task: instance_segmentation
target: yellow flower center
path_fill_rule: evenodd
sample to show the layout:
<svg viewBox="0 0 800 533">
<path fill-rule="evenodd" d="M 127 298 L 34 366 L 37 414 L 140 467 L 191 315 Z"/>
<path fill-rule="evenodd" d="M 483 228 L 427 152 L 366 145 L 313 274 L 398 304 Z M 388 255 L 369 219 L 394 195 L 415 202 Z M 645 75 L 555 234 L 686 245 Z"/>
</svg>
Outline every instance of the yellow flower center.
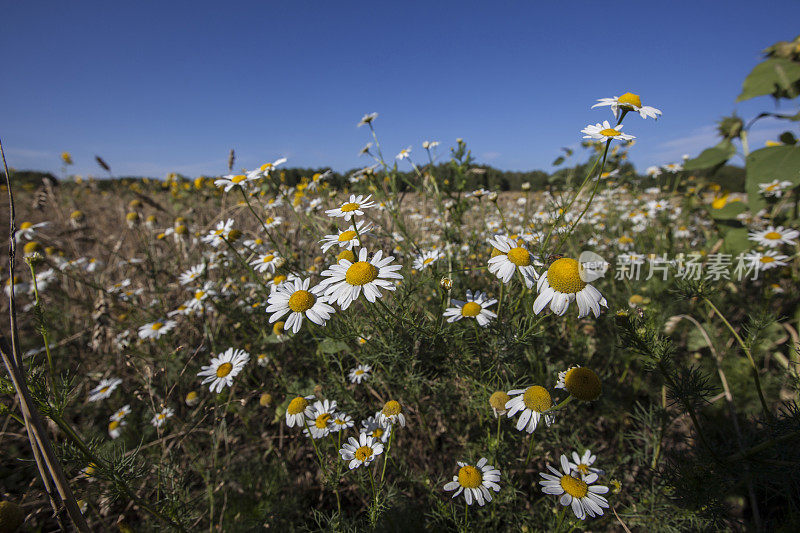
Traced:
<svg viewBox="0 0 800 533">
<path fill-rule="evenodd" d="M 640 96 L 629 92 L 627 92 L 618 98 L 617 100 L 619 104 L 628 105 L 638 108 L 642 107 Z"/>
<path fill-rule="evenodd" d="M 553 289 L 559 292 L 567 294 L 573 294 L 582 290 L 587 284 L 580 277 L 578 260 L 570 258 L 562 258 L 555 261 L 548 269 L 547 278 L 548 282 Z"/>
<path fill-rule="evenodd" d="M 782 238 L 782 236 L 779 232 L 772 231 L 767 233 L 763 237 L 770 240 L 778 240 Z"/>
<path fill-rule="evenodd" d="M 201 290 L 197 290 L 199 291 L 196 291 L 194 297 L 198 300 L 202 299 L 205 295 L 205 292 Z"/>
<path fill-rule="evenodd" d="M 364 285 L 375 280 L 378 275 L 378 269 L 370 263 L 363 261 L 358 261 L 351 265 L 347 270 L 345 278 L 347 283 L 351 285 L 358 286 Z"/>
<path fill-rule="evenodd" d="M 265 263 L 269 263 L 273 261 L 274 259 L 274 255 L 270 254 L 265 256 L 264 256 L 262 260 Z"/>
<path fill-rule="evenodd" d="M 382 411 L 384 415 L 389 416 L 395 416 L 399 414 L 402 410 L 401 406 L 398 401 L 393 400 L 389 400 L 384 406 Z"/>
<path fill-rule="evenodd" d="M 365 373 L 365 371 L 360 369 L 356 370 L 355 374 L 357 375 L 361 375 Z"/>
<path fill-rule="evenodd" d="M 289 404 L 287 408 L 287 412 L 291 415 L 296 415 L 304 411 L 308 406 L 308 401 L 303 397 L 295 397 Z"/>
<path fill-rule="evenodd" d="M 357 232 L 353 230 L 349 230 L 344 232 L 343 232 L 339 235 L 338 240 L 340 242 L 344 242 L 349 241 L 356 237 L 357 236 Z"/>
<path fill-rule="evenodd" d="M 507 255 L 510 262 L 517 266 L 529 266 L 531 263 L 530 255 L 528 251 L 521 247 L 517 247 L 510 249 Z"/>
<path fill-rule="evenodd" d="M 363 462 L 369 459 L 373 454 L 373 449 L 368 446 L 361 446 L 356 450 L 354 455 L 357 460 Z"/>
<path fill-rule="evenodd" d="M 277 321 L 273 326 L 273 334 L 277 335 L 281 335 L 284 331 L 284 329 L 285 321 Z"/>
<path fill-rule="evenodd" d="M 316 301 L 316 297 L 308 291 L 304 290 L 298 290 L 293 293 L 290 298 L 288 304 L 289 307 L 292 311 L 300 313 L 304 312 L 313 307 Z"/>
<path fill-rule="evenodd" d="M 315 422 L 315 426 L 319 429 L 323 429 L 327 428 L 329 422 L 332 417 L 331 413 L 324 413 L 317 416 Z"/>
<path fill-rule="evenodd" d="M 588 493 L 588 485 L 583 481 L 569 475 L 563 475 L 560 480 L 560 484 L 565 492 L 575 498 L 579 499 L 585 497 Z"/>
<path fill-rule="evenodd" d="M 336 257 L 338 262 L 344 259 L 348 260 L 349 262 L 353 263 L 357 260 L 356 259 L 354 252 L 350 250 L 343 250 L 343 251 L 339 253 Z"/>
<path fill-rule="evenodd" d="M 108 427 L 109 431 L 112 431 L 118 428 L 120 424 L 120 422 L 115 420 L 110 422 Z"/>
<path fill-rule="evenodd" d="M 466 302 L 462 307 L 461 312 L 462 316 L 469 317 L 475 317 L 480 313 L 482 309 L 479 303 L 473 302 Z"/>
<path fill-rule="evenodd" d="M 103 393 L 104 393 L 108 391 L 109 387 L 107 386 L 105 387 L 104 387 L 98 392 Z"/>
<path fill-rule="evenodd" d="M 461 486 L 467 488 L 476 488 L 480 486 L 482 481 L 482 474 L 477 468 L 469 465 L 460 468 L 458 475 L 458 481 Z"/>
<path fill-rule="evenodd" d="M 634 242 L 632 238 L 628 236 L 624 235 L 617 240 L 621 244 L 631 244 Z"/>
<path fill-rule="evenodd" d="M 157 330 L 162 329 L 160 328 L 164 325 L 162 323 L 158 322 L 154 323 L 153 323 L 151 327 L 153 331 Z"/>
<path fill-rule="evenodd" d="M 25 230 L 30 228 L 32 227 L 32 223 L 26 221 L 26 222 L 21 223 L 20 228 L 21 230 Z"/>
<path fill-rule="evenodd" d="M 613 137 L 618 136 L 622 133 L 621 132 L 615 129 L 611 128 L 608 128 L 604 129 L 599 132 L 600 134 L 609 137 Z"/>
<path fill-rule="evenodd" d="M 431 257 L 424 259 L 423 264 L 424 265 L 425 265 L 429 264 L 435 260 L 435 258 Z"/>
<path fill-rule="evenodd" d="M 579 470 L 582 474 L 587 475 L 589 474 L 589 466 L 585 464 L 581 463 L 577 465 L 578 472 Z"/>
<path fill-rule="evenodd" d="M 523 402 L 526 408 L 540 413 L 545 411 L 552 406 L 552 401 L 549 392 L 544 388 L 537 385 L 528 388 L 523 395 Z"/>
<path fill-rule="evenodd" d="M 509 395 L 503 391 L 497 391 L 490 396 L 489 402 L 492 407 L 497 410 L 504 410 L 506 404 L 510 399 Z"/>
<path fill-rule="evenodd" d="M 380 439 L 382 436 L 384 432 L 385 431 L 381 428 L 376 428 L 372 433 L 371 437 L 372 436 L 375 438 Z"/>
<path fill-rule="evenodd" d="M 237 175 L 230 179 L 234 184 L 238 184 L 246 180 L 246 176 L 244 175 Z"/>
<path fill-rule="evenodd" d="M 765 263 L 770 263 L 775 261 L 775 259 L 773 257 L 769 256 L 763 256 L 760 258 L 760 262 Z"/>
<path fill-rule="evenodd" d="M 343 204 L 340 209 L 343 212 L 352 212 L 356 210 L 360 207 L 358 203 L 350 202 Z"/>
<path fill-rule="evenodd" d="M 227 362 L 220 364 L 216 371 L 216 376 L 219 378 L 223 378 L 229 375 L 233 368 L 233 366 L 230 362 Z"/>
<path fill-rule="evenodd" d="M 273 278 L 273 283 L 274 285 L 278 285 L 286 281 L 287 277 L 284 275 L 278 275 Z"/>
<path fill-rule="evenodd" d="M 594 371 L 585 367 L 576 367 L 567 371 L 564 381 L 565 386 L 568 392 L 577 399 L 585 401 L 591 401 L 596 399 L 600 395 L 602 388 L 601 381 Z"/>
</svg>

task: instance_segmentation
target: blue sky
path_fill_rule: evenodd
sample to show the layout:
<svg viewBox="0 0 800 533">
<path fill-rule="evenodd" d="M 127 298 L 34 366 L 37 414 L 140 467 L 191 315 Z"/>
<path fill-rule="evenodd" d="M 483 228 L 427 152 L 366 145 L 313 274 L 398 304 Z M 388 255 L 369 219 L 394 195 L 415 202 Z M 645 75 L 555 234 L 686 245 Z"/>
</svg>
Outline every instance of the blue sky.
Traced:
<svg viewBox="0 0 800 533">
<path fill-rule="evenodd" d="M 340 171 L 369 163 L 357 153 L 369 139 L 367 129 L 355 127 L 363 113 L 380 112 L 376 127 L 387 156 L 411 145 L 414 159 L 422 158 L 422 140 L 440 140 L 443 157 L 458 136 L 466 139 L 478 161 L 511 170 L 550 169 L 560 147 L 578 145 L 584 125 L 610 118 L 608 109 L 589 109 L 596 100 L 629 91 L 640 94 L 644 103 L 665 111 L 659 122 L 627 117 L 625 131 L 639 137 L 631 157 L 638 167 L 670 162 L 686 153 L 694 155 L 714 141 L 713 125 L 719 117 L 737 111 L 746 117 L 775 106 L 768 98 L 735 105 L 742 81 L 770 43 L 796 37 L 800 10 L 797 0 L 764 3 L 732 1 L 608 2 L 408 2 L 42 2 L 6 2 L 0 22 L 0 49 L 3 53 L 3 81 L 0 85 L 0 132 L 11 167 L 60 171 L 59 153 L 69 150 L 76 162 L 72 173 L 103 175 L 92 158 L 100 154 L 118 175 L 217 174 L 224 172 L 229 148 L 237 149 L 237 167 L 251 167 L 285 156 L 291 166 L 329 166 Z M 754 147 L 779 133 L 778 125 L 766 123 L 753 136 Z"/>
</svg>

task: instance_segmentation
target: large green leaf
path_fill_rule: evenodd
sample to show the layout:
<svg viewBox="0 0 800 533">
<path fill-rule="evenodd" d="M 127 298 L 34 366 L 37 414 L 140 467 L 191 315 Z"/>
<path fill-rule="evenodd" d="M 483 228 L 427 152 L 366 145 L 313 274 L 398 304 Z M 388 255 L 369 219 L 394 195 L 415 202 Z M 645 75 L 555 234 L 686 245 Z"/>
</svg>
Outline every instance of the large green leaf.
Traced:
<svg viewBox="0 0 800 533">
<path fill-rule="evenodd" d="M 748 207 L 742 202 L 739 201 L 735 202 L 730 202 L 720 209 L 709 208 L 710 217 L 718 221 L 722 221 L 737 220 L 736 216 L 746 211 Z"/>
<path fill-rule="evenodd" d="M 698 157 L 688 160 L 684 165 L 684 170 L 697 170 L 709 168 L 724 164 L 728 159 L 734 155 L 736 150 L 734 145 L 727 139 L 715 146 L 704 150 Z"/>
<path fill-rule="evenodd" d="M 746 187 L 750 209 L 755 213 L 766 205 L 766 201 L 759 191 L 759 184 L 770 182 L 774 180 L 789 181 L 796 185 L 800 185 L 800 146 L 787 146 L 765 147 L 750 153 L 747 158 L 746 167 Z"/>
<path fill-rule="evenodd" d="M 733 228 L 727 229 L 724 233 L 724 239 L 723 248 L 724 252 L 731 254 L 735 257 L 740 253 L 750 249 L 752 245 L 748 238 L 748 229 L 743 227 L 739 228 Z"/>
<path fill-rule="evenodd" d="M 746 78 L 743 83 L 742 93 L 738 96 L 737 101 L 743 101 L 754 97 L 789 91 L 800 78 L 800 63 L 782 58 L 770 58 L 757 65 Z"/>
</svg>

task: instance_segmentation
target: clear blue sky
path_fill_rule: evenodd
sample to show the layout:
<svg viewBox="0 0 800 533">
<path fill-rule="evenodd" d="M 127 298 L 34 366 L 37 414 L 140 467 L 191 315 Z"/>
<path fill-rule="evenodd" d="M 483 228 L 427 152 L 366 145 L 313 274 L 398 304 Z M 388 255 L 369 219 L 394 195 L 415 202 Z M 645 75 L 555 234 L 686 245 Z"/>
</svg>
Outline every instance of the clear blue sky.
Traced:
<svg viewBox="0 0 800 533">
<path fill-rule="evenodd" d="M 778 40 L 791 40 L 800 30 L 800 1 L 784 1 L 551 2 L 528 0 L 501 2 L 307 2 L 88 2 L 47 2 L 5 1 L 0 18 L 0 49 L 3 81 L 0 85 L 0 132 L 11 167 L 59 170 L 61 150 L 73 153 L 73 173 L 103 175 L 92 159 L 96 153 L 107 160 L 116 174 L 164 176 L 171 171 L 192 175 L 224 173 L 229 148 L 237 149 L 237 167 L 252 167 L 285 155 L 292 166 L 330 166 L 340 171 L 369 163 L 357 153 L 368 140 L 368 131 L 355 125 L 364 113 L 380 112 L 376 125 L 387 156 L 411 145 L 414 158 L 422 158 L 421 141 L 440 140 L 443 156 L 458 136 L 467 140 L 478 160 L 507 170 L 549 169 L 561 146 L 578 145 L 583 126 L 611 117 L 608 109 L 589 109 L 596 99 L 631 92 L 641 94 L 643 103 L 664 110 L 659 122 L 628 117 L 625 131 L 639 137 L 631 155 L 637 166 L 665 163 L 696 152 L 713 141 L 713 125 L 718 118 L 736 110 L 746 116 L 774 105 L 766 98 L 736 106 L 742 79 L 759 60 L 761 49 Z M 759 146 L 779 130 L 767 123 L 753 141 Z"/>
</svg>

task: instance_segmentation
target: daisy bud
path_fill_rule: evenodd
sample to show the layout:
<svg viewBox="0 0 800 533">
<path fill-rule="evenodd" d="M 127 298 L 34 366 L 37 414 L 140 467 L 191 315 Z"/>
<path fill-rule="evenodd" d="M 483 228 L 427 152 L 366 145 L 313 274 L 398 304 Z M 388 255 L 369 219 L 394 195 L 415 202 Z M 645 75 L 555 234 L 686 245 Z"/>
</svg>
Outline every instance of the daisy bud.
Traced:
<svg viewBox="0 0 800 533">
<path fill-rule="evenodd" d="M 199 403 L 200 399 L 198 395 L 195 391 L 192 391 L 187 394 L 185 398 L 185 402 L 187 405 L 191 407 L 196 405 Z"/>
<path fill-rule="evenodd" d="M 129 227 L 133 227 L 138 224 L 139 220 L 139 216 L 137 212 L 128 212 L 126 215 L 126 221 Z"/>
<path fill-rule="evenodd" d="M 492 202 L 497 202 L 498 198 L 498 194 L 495 192 L 493 192 L 488 195 L 488 199 Z"/>
<path fill-rule="evenodd" d="M 523 184 L 522 182 L 521 188 L 523 191 L 527 191 L 530 190 L 531 186 L 530 182 L 524 182 Z"/>
<path fill-rule="evenodd" d="M 41 246 L 38 242 L 34 241 L 30 241 L 24 245 L 23 250 L 25 256 L 31 255 L 41 250 Z"/>
<path fill-rule="evenodd" d="M 489 403 L 492 409 L 495 416 L 497 417 L 504 414 L 507 411 L 505 407 L 507 402 L 511 399 L 509 395 L 504 391 L 496 391 L 490 396 Z"/>
<path fill-rule="evenodd" d="M 79 210 L 76 210 L 71 213 L 70 218 L 73 221 L 77 223 L 82 222 L 85 218 L 85 216 L 83 212 Z"/>
<path fill-rule="evenodd" d="M 134 199 L 129 202 L 129 207 L 132 209 L 137 209 L 142 207 L 142 203 L 140 199 Z"/>
<path fill-rule="evenodd" d="M 451 290 L 452 286 L 452 279 L 451 279 L 447 277 L 442 277 L 440 281 L 440 287 L 444 290 L 448 291 Z"/>
<path fill-rule="evenodd" d="M 259 404 L 263 407 L 267 407 L 271 406 L 273 399 L 271 394 L 268 393 L 264 393 L 260 395 Z"/>
</svg>

